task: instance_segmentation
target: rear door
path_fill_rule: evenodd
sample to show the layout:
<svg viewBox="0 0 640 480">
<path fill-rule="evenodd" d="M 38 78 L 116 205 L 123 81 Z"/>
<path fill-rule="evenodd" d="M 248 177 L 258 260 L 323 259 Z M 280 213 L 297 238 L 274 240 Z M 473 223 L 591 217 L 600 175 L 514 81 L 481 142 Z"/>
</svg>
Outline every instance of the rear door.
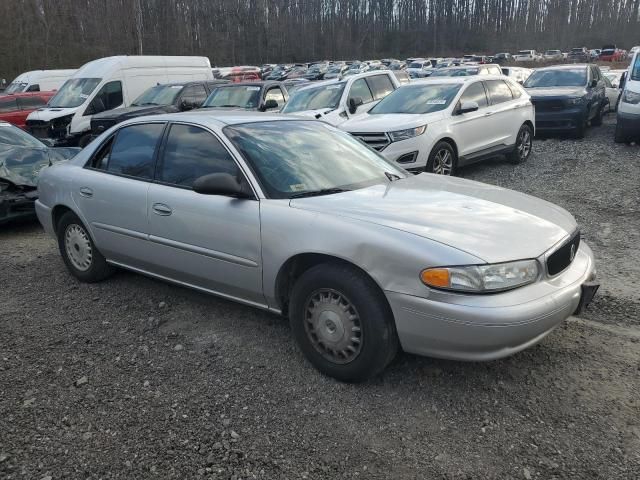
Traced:
<svg viewBox="0 0 640 480">
<path fill-rule="evenodd" d="M 165 122 L 151 122 L 126 126 L 120 129 L 100 146 L 84 168 L 73 178 L 72 189 L 72 196 L 89 228 L 100 251 L 110 260 L 130 266 L 147 270 L 150 262 L 150 253 L 148 245 L 147 195 L 153 176 L 157 151 L 165 126 Z"/>
<path fill-rule="evenodd" d="M 201 176 L 214 173 L 225 173 L 230 174 L 246 182 L 244 175 L 230 153 L 213 133 L 198 126 L 188 124 L 174 123 L 170 128 L 163 146 L 156 173 L 156 180 L 149 189 L 148 201 L 150 245 L 154 260 L 153 272 L 188 284 L 231 297 L 238 298 L 264 305 L 265 301 L 262 292 L 262 269 L 260 239 L 260 202 L 256 199 L 238 199 L 225 196 L 199 194 L 192 190 L 193 182 Z"/>
<path fill-rule="evenodd" d="M 504 145 L 511 145 L 515 143 L 515 137 L 521 125 L 518 109 L 519 103 L 523 103 L 518 99 L 515 99 L 512 91 L 505 81 L 501 80 L 487 80 L 484 82 L 488 94 L 490 106 L 485 117 L 486 122 L 482 125 L 485 129 L 487 137 L 490 140 L 489 147 Z"/>
</svg>

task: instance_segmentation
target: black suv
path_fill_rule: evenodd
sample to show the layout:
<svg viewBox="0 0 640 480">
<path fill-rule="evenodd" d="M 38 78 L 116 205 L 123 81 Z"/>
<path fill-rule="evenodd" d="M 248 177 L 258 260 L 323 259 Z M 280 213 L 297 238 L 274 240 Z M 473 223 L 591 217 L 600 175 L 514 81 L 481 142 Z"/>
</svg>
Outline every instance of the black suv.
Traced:
<svg viewBox="0 0 640 480">
<path fill-rule="evenodd" d="M 536 69 L 523 84 L 535 107 L 536 123 L 536 131 L 573 131 L 577 138 L 583 138 L 589 121 L 592 126 L 598 126 L 602 124 L 603 114 L 607 106 L 607 101 L 604 78 L 598 66 L 592 65 L 563 65 L 551 67 Z"/>
<path fill-rule="evenodd" d="M 173 113 L 190 110 L 199 107 L 214 89 L 222 84 L 230 83 L 225 80 L 215 80 L 211 81 L 200 81 L 164 84 L 159 84 L 146 90 L 132 103 L 130 107 L 118 108 L 94 115 L 91 121 L 91 130 L 93 136 L 98 135 L 113 126 L 126 120 L 142 116 L 165 113 Z"/>
</svg>

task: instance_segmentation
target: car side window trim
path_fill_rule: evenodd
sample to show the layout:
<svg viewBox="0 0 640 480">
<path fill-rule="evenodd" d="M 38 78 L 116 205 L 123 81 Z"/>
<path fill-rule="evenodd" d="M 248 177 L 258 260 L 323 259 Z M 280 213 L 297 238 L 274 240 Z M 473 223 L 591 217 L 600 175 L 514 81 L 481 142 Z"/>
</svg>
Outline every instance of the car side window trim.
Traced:
<svg viewBox="0 0 640 480">
<path fill-rule="evenodd" d="M 151 183 L 192 191 L 192 187 L 163 181 L 159 179 L 160 172 L 163 165 L 165 149 L 170 131 L 172 126 L 177 125 L 184 125 L 199 128 L 213 136 L 223 147 L 237 167 L 239 172 L 250 187 L 255 197 L 247 200 L 259 200 L 259 196 L 252 181 L 249 178 L 244 167 L 238 160 L 235 154 L 231 151 L 223 140 L 215 132 L 203 125 L 181 121 L 172 121 L 167 123 L 159 146 L 156 153 L 154 172 L 153 179 L 148 181 Z"/>
<path fill-rule="evenodd" d="M 85 164 L 83 168 L 101 173 L 135 180 L 148 183 L 153 183 L 153 178 L 144 178 L 112 171 L 108 170 L 109 163 L 103 168 L 99 168 L 93 165 L 97 155 L 103 152 L 103 147 L 110 143 L 109 149 L 112 149 L 119 133 L 125 128 L 138 125 L 159 124 L 165 124 L 159 140 L 155 147 L 152 159 L 153 166 L 154 178 L 157 166 L 160 145 L 163 143 L 167 133 L 168 123 L 170 122 L 162 121 L 148 121 L 124 125 L 115 132 L 107 137 L 93 152 Z"/>
</svg>

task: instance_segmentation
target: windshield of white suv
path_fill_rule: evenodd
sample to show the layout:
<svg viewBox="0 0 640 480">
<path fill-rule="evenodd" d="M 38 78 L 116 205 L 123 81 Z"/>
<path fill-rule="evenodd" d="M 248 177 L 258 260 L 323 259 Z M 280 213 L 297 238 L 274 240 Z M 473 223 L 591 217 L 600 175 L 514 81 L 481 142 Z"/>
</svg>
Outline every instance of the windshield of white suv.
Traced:
<svg viewBox="0 0 640 480">
<path fill-rule="evenodd" d="M 296 91 L 290 98 L 288 102 L 283 109 L 281 113 L 291 113 L 310 110 L 323 109 L 336 109 L 339 105 L 346 83 L 347 82 L 340 82 L 336 83 L 332 83 Z"/>
<path fill-rule="evenodd" d="M 396 90 L 384 98 L 367 113 L 374 115 L 379 114 L 428 114 L 446 109 L 451 103 L 456 96 L 461 87 L 461 84 L 411 84 Z"/>
<path fill-rule="evenodd" d="M 102 79 L 98 78 L 77 78 L 67 80 L 61 88 L 49 102 L 48 106 L 55 108 L 71 108 L 80 106 L 88 99 L 91 94 L 100 83 Z"/>
<path fill-rule="evenodd" d="M 157 105 L 171 105 L 184 86 L 182 85 L 157 85 L 143 92 L 132 104 L 132 106 Z"/>
<path fill-rule="evenodd" d="M 632 69 L 631 75 L 631 79 L 635 81 L 640 81 L 640 55 L 639 53 L 636 57 L 634 65 Z"/>
<path fill-rule="evenodd" d="M 261 87 L 257 85 L 230 85 L 216 88 L 209 96 L 202 105 L 203 108 L 236 108 L 253 109 L 259 106 Z"/>
<path fill-rule="evenodd" d="M 585 86 L 587 82 L 587 72 L 586 68 L 565 69 L 545 70 L 540 70 L 534 71 L 524 84 L 524 88 L 569 87 L 576 87 Z"/>
<path fill-rule="evenodd" d="M 423 64 L 419 62 L 413 62 L 415 63 L 411 63 L 408 68 L 412 68 L 419 69 L 423 68 Z"/>
<path fill-rule="evenodd" d="M 271 198 L 288 198 L 323 195 L 358 189 L 407 177 L 406 172 L 389 163 L 379 154 L 348 134 L 324 123 L 312 121 L 293 120 L 259 122 L 229 126 L 222 130 L 241 153 L 256 176 L 266 194 Z"/>
</svg>

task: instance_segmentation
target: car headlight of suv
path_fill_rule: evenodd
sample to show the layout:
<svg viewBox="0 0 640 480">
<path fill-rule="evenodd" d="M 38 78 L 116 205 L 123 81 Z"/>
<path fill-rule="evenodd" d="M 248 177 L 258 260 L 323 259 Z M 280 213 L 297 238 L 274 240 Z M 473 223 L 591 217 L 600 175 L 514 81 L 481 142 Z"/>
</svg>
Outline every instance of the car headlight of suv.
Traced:
<svg viewBox="0 0 640 480">
<path fill-rule="evenodd" d="M 535 260 L 523 260 L 519 261 L 495 264 L 447 267 L 429 268 L 422 271 L 420 275 L 421 281 L 426 285 L 433 288 L 465 293 L 490 293 L 514 289 L 535 282 L 539 275 L 539 263 Z"/>
<path fill-rule="evenodd" d="M 412 138 L 421 135 L 426 131 L 427 125 L 424 125 L 419 127 L 389 132 L 389 136 L 392 142 L 396 142 Z"/>
<path fill-rule="evenodd" d="M 622 100 L 623 102 L 631 104 L 636 104 L 640 103 L 640 93 L 634 92 L 627 89 L 625 89 L 623 93 Z"/>
<path fill-rule="evenodd" d="M 583 104 L 584 102 L 584 98 L 582 97 L 574 97 L 576 98 L 571 98 L 565 101 L 568 106 L 578 106 Z"/>
</svg>

